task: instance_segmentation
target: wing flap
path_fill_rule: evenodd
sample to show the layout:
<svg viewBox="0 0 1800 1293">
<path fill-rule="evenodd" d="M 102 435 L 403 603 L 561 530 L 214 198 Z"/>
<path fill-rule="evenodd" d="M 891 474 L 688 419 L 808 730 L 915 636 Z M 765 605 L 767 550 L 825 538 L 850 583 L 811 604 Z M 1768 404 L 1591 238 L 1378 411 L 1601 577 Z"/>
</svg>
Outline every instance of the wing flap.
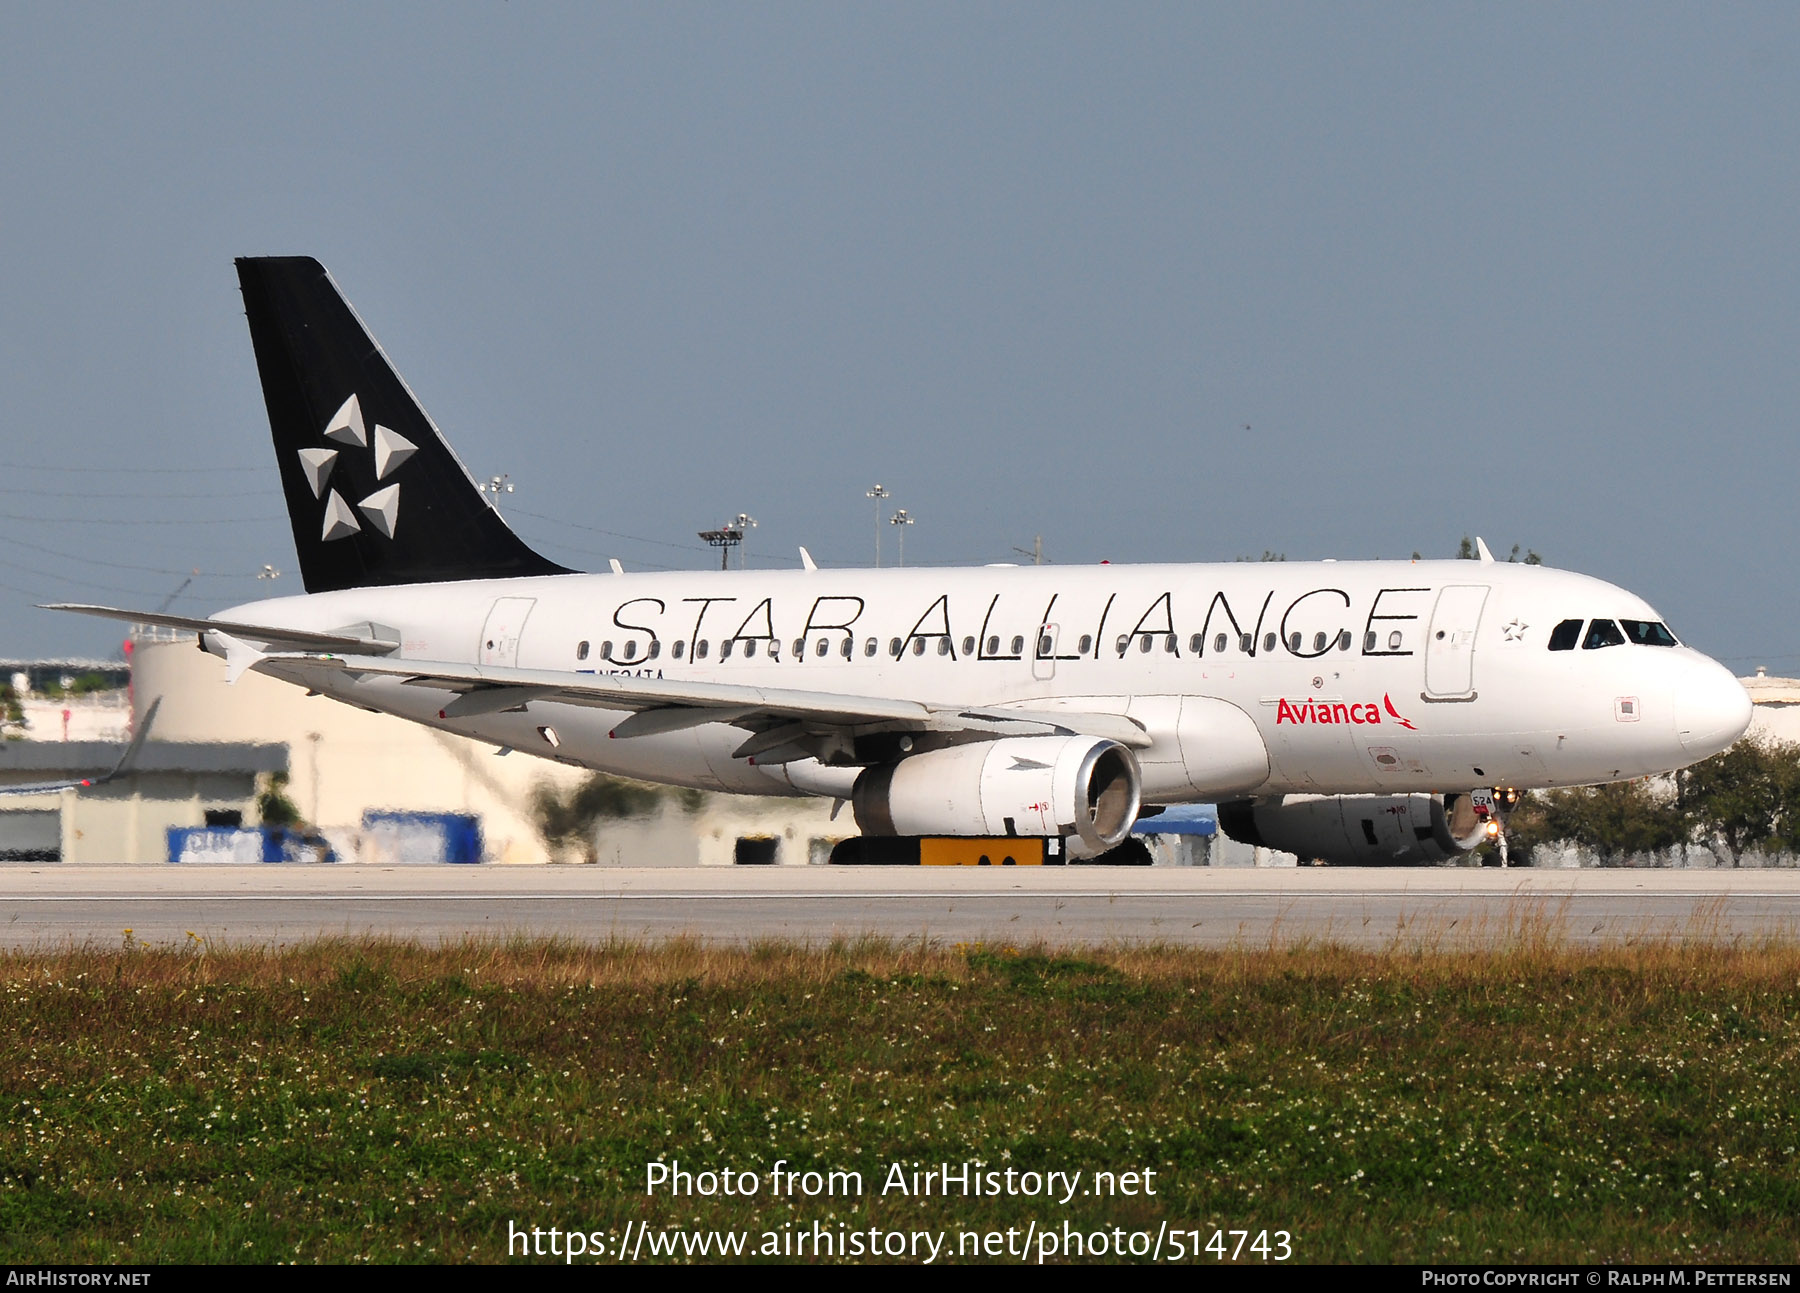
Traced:
<svg viewBox="0 0 1800 1293">
<path fill-rule="evenodd" d="M 1151 743 L 1144 729 L 1126 715 L 1035 711 L 1028 708 L 975 708 L 935 705 L 898 698 L 728 684 L 334 654 L 285 653 L 269 655 L 261 664 L 332 669 L 365 678 L 388 677 L 405 684 L 460 692 L 458 713 L 471 714 L 509 708 L 526 698 L 632 712 L 612 732 L 622 739 L 720 722 L 752 729 L 799 724 L 825 729 L 949 731 L 1019 734 L 1021 730 L 1096 736 L 1140 749 Z"/>
</svg>

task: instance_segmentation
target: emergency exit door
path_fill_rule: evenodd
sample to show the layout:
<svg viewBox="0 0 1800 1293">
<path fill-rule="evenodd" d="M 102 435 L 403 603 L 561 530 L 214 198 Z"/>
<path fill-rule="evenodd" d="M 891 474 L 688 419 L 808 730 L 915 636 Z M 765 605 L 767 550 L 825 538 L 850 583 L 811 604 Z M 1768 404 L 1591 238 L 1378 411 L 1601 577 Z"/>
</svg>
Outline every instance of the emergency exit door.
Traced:
<svg viewBox="0 0 1800 1293">
<path fill-rule="evenodd" d="M 517 665 L 520 640 L 525 622 L 536 602 L 533 598 L 508 597 L 496 599 L 485 622 L 477 658 L 481 664 L 513 667 Z"/>
</svg>

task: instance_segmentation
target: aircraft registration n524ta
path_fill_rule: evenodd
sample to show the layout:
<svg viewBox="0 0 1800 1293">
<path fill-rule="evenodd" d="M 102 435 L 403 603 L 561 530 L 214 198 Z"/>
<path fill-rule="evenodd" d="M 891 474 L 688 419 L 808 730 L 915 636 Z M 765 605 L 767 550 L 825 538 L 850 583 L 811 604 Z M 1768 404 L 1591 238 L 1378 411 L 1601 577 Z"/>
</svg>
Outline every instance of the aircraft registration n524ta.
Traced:
<svg viewBox="0 0 1800 1293">
<path fill-rule="evenodd" d="M 1343 862 L 1430 862 L 1475 844 L 1490 791 L 1596 783 L 1671 771 L 1725 749 L 1747 729 L 1751 701 L 1729 671 L 1679 642 L 1645 600 L 1597 579 L 1541 567 L 1481 560 L 825 570 L 589 574 L 567 571 L 528 548 L 504 523 L 315 260 L 271 257 L 237 262 L 306 595 L 245 604 L 207 620 L 72 604 L 65 609 L 193 630 L 235 677 L 252 669 L 347 702 L 563 762 L 687 788 L 847 799 L 863 836 L 1053 836 L 1079 858 L 1119 846 L 1142 813 L 1179 802 L 1221 802 L 1221 821 L 1241 837 Z"/>
</svg>

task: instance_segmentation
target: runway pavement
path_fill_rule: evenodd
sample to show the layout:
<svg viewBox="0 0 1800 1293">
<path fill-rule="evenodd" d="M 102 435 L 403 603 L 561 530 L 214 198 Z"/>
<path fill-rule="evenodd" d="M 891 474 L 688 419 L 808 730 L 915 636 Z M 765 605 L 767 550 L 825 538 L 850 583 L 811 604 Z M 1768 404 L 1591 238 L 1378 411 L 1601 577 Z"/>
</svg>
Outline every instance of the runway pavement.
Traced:
<svg viewBox="0 0 1800 1293">
<path fill-rule="evenodd" d="M 126 935 L 148 943 L 186 943 L 190 932 L 213 943 L 288 944 L 321 936 L 372 935 L 432 942 L 469 936 L 552 935 L 587 940 L 691 937 L 732 942 L 774 938 L 813 942 L 869 934 L 940 941 L 1152 942 L 1220 946 L 1327 941 L 1367 948 L 1485 946 L 1545 931 L 1582 946 L 1654 938 L 1726 940 L 1800 936 L 1800 871 L 1633 871 L 1020 868 L 741 868 L 627 869 L 594 867 L 122 866 L 0 866 L 0 944 L 7 947 L 118 946 Z"/>
</svg>

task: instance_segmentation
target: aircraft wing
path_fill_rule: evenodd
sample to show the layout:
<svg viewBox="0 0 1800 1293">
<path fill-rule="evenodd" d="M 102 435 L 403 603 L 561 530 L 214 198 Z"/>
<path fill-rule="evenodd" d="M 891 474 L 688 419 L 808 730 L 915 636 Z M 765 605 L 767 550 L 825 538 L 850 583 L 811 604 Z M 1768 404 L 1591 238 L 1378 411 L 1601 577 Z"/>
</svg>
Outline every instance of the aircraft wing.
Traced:
<svg viewBox="0 0 1800 1293">
<path fill-rule="evenodd" d="M 112 770 L 96 778 L 85 778 L 50 782 L 0 786 L 0 797 L 39 795 L 59 792 L 65 789 L 85 789 L 106 784 L 129 772 L 135 763 L 149 735 L 162 699 L 158 697 L 145 713 L 143 720 L 119 761 Z"/>
<path fill-rule="evenodd" d="M 407 684 L 459 692 L 442 713 L 451 718 L 498 712 L 539 699 L 632 713 L 611 732 L 617 739 L 673 731 L 715 722 L 742 727 L 754 734 L 736 752 L 739 757 L 767 755 L 820 730 L 975 731 L 997 735 L 1076 734 L 1107 738 L 1138 749 L 1152 743 L 1142 726 L 1124 715 L 1036 711 L 1025 708 L 940 705 L 889 697 L 628 676 L 395 659 L 372 656 L 280 652 L 262 657 L 257 664 L 332 668 L 362 677 L 393 677 Z"/>
</svg>

